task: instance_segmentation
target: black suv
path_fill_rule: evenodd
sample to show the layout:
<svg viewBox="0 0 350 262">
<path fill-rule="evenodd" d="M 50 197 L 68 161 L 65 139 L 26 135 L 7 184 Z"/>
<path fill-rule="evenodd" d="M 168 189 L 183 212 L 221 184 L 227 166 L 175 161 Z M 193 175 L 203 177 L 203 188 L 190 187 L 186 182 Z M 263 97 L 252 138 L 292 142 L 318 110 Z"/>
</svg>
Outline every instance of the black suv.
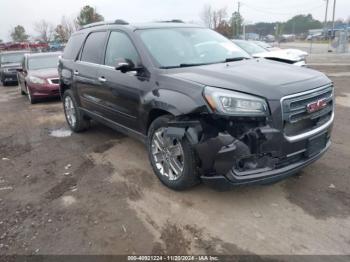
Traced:
<svg viewBox="0 0 350 262">
<path fill-rule="evenodd" d="M 18 83 L 17 74 L 18 69 L 21 69 L 21 63 L 26 52 L 27 53 L 29 52 L 27 51 L 6 51 L 8 52 L 4 52 L 0 53 L 0 79 L 2 83 L 5 87 L 8 83 Z"/>
<path fill-rule="evenodd" d="M 176 190 L 188 188 L 202 181 L 222 189 L 232 185 L 259 184 L 271 183 L 294 174 L 320 157 L 329 147 L 334 115 L 334 94 L 332 82 L 322 73 L 277 62 L 252 58 L 229 40 L 212 30 L 198 26 L 181 23 L 158 23 L 130 25 L 122 21 L 89 25 L 74 34 L 69 41 L 59 64 L 60 86 L 67 121 L 71 129 L 76 132 L 86 130 L 93 119 L 143 141 L 147 144 L 150 161 L 155 173 L 166 186 Z"/>
</svg>

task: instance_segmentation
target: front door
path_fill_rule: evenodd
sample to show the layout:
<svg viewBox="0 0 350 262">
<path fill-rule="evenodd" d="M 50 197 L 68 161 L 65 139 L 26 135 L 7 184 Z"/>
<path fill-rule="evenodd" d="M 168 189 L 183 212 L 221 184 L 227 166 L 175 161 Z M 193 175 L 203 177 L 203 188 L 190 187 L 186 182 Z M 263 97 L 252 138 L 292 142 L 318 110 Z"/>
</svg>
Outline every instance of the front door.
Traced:
<svg viewBox="0 0 350 262">
<path fill-rule="evenodd" d="M 145 77 L 135 71 L 124 73 L 115 69 L 117 59 L 130 59 L 137 66 L 141 64 L 140 58 L 137 51 L 129 37 L 125 33 L 118 31 L 112 31 L 110 34 L 106 49 L 104 63 L 104 67 L 101 68 L 99 77 L 104 83 L 105 88 L 103 92 L 107 92 L 105 98 L 106 100 L 104 104 L 108 110 L 110 118 L 115 122 L 125 127 L 140 131 L 139 130 L 138 120 L 141 96 L 146 82 Z"/>
</svg>

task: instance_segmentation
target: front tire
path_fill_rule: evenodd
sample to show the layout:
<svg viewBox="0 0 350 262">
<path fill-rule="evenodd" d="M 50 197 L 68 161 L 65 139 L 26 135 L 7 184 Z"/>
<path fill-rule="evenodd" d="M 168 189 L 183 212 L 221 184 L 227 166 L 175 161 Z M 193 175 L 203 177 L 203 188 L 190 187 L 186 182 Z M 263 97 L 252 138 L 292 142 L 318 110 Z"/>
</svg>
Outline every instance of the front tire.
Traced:
<svg viewBox="0 0 350 262">
<path fill-rule="evenodd" d="M 29 104 L 35 104 L 37 101 L 32 95 L 30 90 L 26 84 L 26 90 L 29 102 L 31 103 Z"/>
<path fill-rule="evenodd" d="M 24 96 L 26 93 L 23 91 L 22 86 L 19 82 L 19 88 L 20 94 Z"/>
<path fill-rule="evenodd" d="M 67 122 L 71 130 L 77 133 L 82 132 L 86 130 L 90 127 L 90 122 L 88 119 L 84 118 L 83 114 L 79 108 L 75 98 L 72 91 L 67 89 L 64 93 L 63 98 L 64 111 Z"/>
<path fill-rule="evenodd" d="M 168 125 L 168 123 L 172 118 L 170 115 L 158 117 L 151 125 L 148 134 L 148 153 L 153 170 L 162 183 L 173 190 L 185 190 L 191 188 L 200 183 L 200 180 L 198 174 L 196 158 L 193 148 L 185 137 L 181 139 L 171 138 L 165 135 L 165 131 Z"/>
</svg>

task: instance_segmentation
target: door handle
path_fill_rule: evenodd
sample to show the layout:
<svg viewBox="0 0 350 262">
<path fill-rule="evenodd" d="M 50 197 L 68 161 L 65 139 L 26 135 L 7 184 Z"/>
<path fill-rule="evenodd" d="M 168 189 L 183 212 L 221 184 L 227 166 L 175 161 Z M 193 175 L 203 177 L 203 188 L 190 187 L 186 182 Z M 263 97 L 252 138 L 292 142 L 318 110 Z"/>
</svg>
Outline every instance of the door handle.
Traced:
<svg viewBox="0 0 350 262">
<path fill-rule="evenodd" d="M 79 71 L 77 70 L 75 70 L 74 72 L 74 76 L 75 74 L 76 76 L 79 75 Z"/>
<path fill-rule="evenodd" d="M 107 81 L 105 77 L 101 76 L 103 77 L 99 77 L 98 80 L 103 83 Z"/>
</svg>

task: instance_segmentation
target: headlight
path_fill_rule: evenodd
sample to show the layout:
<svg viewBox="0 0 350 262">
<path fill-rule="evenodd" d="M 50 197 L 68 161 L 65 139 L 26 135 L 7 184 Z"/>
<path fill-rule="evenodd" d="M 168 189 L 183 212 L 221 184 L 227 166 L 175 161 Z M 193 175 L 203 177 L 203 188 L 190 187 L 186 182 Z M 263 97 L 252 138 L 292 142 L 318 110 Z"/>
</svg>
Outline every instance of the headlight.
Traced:
<svg viewBox="0 0 350 262">
<path fill-rule="evenodd" d="M 7 69 L 6 67 L 3 71 L 6 73 L 10 72 L 9 71 L 8 67 Z"/>
<path fill-rule="evenodd" d="M 204 94 L 207 101 L 212 109 L 220 113 L 237 116 L 266 116 L 268 113 L 268 106 L 265 100 L 261 98 L 249 95 L 243 93 L 216 88 L 210 87 L 206 87 Z"/>
<path fill-rule="evenodd" d="M 30 82 L 34 83 L 35 84 L 44 84 L 45 82 L 45 80 L 38 77 L 32 76 L 29 77 Z"/>
</svg>

